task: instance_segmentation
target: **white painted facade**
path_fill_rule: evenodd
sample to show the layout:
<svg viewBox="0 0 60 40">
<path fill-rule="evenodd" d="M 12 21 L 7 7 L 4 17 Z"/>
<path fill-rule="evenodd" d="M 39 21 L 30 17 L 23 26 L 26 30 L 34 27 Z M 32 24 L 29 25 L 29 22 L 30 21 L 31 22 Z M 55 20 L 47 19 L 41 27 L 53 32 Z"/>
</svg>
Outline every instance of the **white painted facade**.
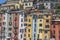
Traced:
<svg viewBox="0 0 60 40">
<path fill-rule="evenodd" d="M 44 2 L 44 5 L 46 9 L 50 9 L 51 7 L 51 3 L 46 2 L 45 4 Z"/>
<path fill-rule="evenodd" d="M 18 34 L 19 38 L 18 40 L 23 40 L 24 34 L 23 35 L 24 23 L 24 12 L 21 12 L 19 16 L 19 36 Z M 21 30 L 22 30 L 22 31 L 21 32 Z M 21 36 L 22 36 L 22 37 L 21 38 Z"/>
<path fill-rule="evenodd" d="M 8 37 L 7 33 L 7 29 L 8 31 L 7 26 L 7 14 L 9 13 L 5 13 L 4 17 L 5 15 L 5 21 L 4 19 L 5 25 L 4 24 L 5 30 L 5 36 L 6 36 L 5 40 L 7 40 L 7 35 Z"/>
</svg>

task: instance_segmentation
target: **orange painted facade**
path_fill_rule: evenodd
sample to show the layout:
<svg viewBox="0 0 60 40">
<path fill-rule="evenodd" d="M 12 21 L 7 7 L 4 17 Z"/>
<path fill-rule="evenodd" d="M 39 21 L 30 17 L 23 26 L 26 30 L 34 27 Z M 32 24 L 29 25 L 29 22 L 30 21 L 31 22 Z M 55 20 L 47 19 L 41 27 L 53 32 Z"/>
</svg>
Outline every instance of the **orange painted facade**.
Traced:
<svg viewBox="0 0 60 40">
<path fill-rule="evenodd" d="M 3 25 L 4 21 L 4 13 L 0 13 L 0 38 L 1 36 L 0 40 L 3 40 L 1 39 L 5 40 L 4 39 L 5 34 L 4 36 L 4 29 L 3 31 L 4 25 L 3 27 L 4 23 Z"/>
<path fill-rule="evenodd" d="M 18 13 L 14 13 L 13 16 L 13 31 L 12 36 L 13 34 L 13 40 L 18 40 L 18 34 L 19 30 L 18 32 L 19 24 L 19 17 L 18 19 L 19 15 Z"/>
<path fill-rule="evenodd" d="M 52 39 L 53 38 L 56 40 L 60 40 L 60 21 L 52 21 L 51 26 L 50 30 L 51 28 L 51 34 L 50 34 Z"/>
</svg>

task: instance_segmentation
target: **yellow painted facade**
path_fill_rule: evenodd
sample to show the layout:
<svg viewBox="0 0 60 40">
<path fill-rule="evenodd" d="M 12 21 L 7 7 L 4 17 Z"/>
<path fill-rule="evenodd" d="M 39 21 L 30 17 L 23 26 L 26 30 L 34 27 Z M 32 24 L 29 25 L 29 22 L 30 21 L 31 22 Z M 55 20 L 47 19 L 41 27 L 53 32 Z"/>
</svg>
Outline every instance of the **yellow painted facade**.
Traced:
<svg viewBox="0 0 60 40">
<path fill-rule="evenodd" d="M 37 40 L 44 40 L 44 39 L 46 40 L 50 40 L 50 27 L 51 17 L 50 13 L 49 15 L 43 14 L 44 15 L 38 14 L 37 25 Z M 47 25 L 47 26 L 46 27 L 46 25 Z"/>
<path fill-rule="evenodd" d="M 31 40 L 32 38 L 32 16 L 28 15 L 27 17 L 27 21 L 26 32 L 26 40 Z"/>
</svg>

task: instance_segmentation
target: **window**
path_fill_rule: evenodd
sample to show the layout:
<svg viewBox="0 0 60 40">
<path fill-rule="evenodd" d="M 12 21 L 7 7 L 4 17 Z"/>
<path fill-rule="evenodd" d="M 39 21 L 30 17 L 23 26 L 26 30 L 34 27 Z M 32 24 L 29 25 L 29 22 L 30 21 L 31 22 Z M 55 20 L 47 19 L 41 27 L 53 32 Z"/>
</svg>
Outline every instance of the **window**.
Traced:
<svg viewBox="0 0 60 40">
<path fill-rule="evenodd" d="M 24 24 L 24 26 L 27 26 L 27 24 Z"/>
<path fill-rule="evenodd" d="M 45 16 L 48 17 L 48 15 Z"/>
<path fill-rule="evenodd" d="M 36 27 L 36 24 L 33 25 Z"/>
<path fill-rule="evenodd" d="M 5 21 L 5 16 L 4 19 Z"/>
<path fill-rule="evenodd" d="M 27 3 L 24 5 L 27 6 Z"/>
<path fill-rule="evenodd" d="M 8 36 L 11 37 L 11 33 L 9 33 Z"/>
<path fill-rule="evenodd" d="M 54 35 L 55 34 L 55 30 L 53 30 Z"/>
<path fill-rule="evenodd" d="M 3 26 L 2 31 L 5 31 L 5 27 L 4 28 Z"/>
<path fill-rule="evenodd" d="M 36 40 L 35 37 L 34 40 Z"/>
<path fill-rule="evenodd" d="M 30 18 L 29 21 L 30 23 Z"/>
<path fill-rule="evenodd" d="M 34 36 L 35 37 L 36 37 L 35 33 Z"/>
<path fill-rule="evenodd" d="M 28 24 L 28 26 L 31 26 L 31 24 Z"/>
<path fill-rule="evenodd" d="M 41 19 L 40 22 L 42 21 Z"/>
<path fill-rule="evenodd" d="M 60 35 L 60 30 L 59 33 Z"/>
<path fill-rule="evenodd" d="M 38 36 L 37 38 L 39 38 L 39 33 Z"/>
<path fill-rule="evenodd" d="M 22 35 L 21 33 L 21 37 L 22 39 Z"/>
<path fill-rule="evenodd" d="M 36 23 L 36 18 L 35 21 Z"/>
<path fill-rule="evenodd" d="M 52 37 L 55 38 L 55 36 Z"/>
<path fill-rule="evenodd" d="M 47 22 L 49 22 L 48 18 L 46 21 Z"/>
<path fill-rule="evenodd" d="M 9 31 L 13 30 L 11 29 L 13 28 L 9 28 Z"/>
<path fill-rule="evenodd" d="M 30 29 L 28 29 L 28 32 L 30 32 Z"/>
<path fill-rule="evenodd" d="M 55 28 L 55 25 L 53 25 L 53 28 Z"/>
<path fill-rule="evenodd" d="M 44 37 L 47 38 L 47 36 Z"/>
<path fill-rule="evenodd" d="M 23 16 L 23 13 L 21 13 L 21 16 Z"/>
<path fill-rule="evenodd" d="M 45 30 L 44 33 L 47 33 L 49 31 Z"/>
<path fill-rule="evenodd" d="M 3 22 L 3 25 L 7 24 L 5 23 L 7 22 Z"/>
<path fill-rule="evenodd" d="M 48 3 L 45 4 L 48 5 Z"/>
<path fill-rule="evenodd" d="M 21 22 L 23 22 L 23 18 L 21 18 Z"/>
<path fill-rule="evenodd" d="M 21 27 L 23 27 L 23 24 L 21 24 Z"/>
<path fill-rule="evenodd" d="M 30 37 L 30 34 L 28 34 L 28 37 Z"/>
<path fill-rule="evenodd" d="M 42 29 L 39 29 L 39 33 L 42 33 Z"/>
<path fill-rule="evenodd" d="M 42 24 L 39 24 L 40 27 L 42 27 Z"/>
<path fill-rule="evenodd" d="M 45 36 L 44 40 L 47 40 L 47 36 Z"/>
<path fill-rule="evenodd" d="M 29 39 L 31 40 L 31 38 Z"/>
<path fill-rule="evenodd" d="M 10 19 L 11 20 L 12 20 L 11 16 Z"/>
<path fill-rule="evenodd" d="M 36 39 L 39 40 L 39 38 Z"/>
<path fill-rule="evenodd" d="M 11 16 L 11 13 L 10 14 Z"/>
<path fill-rule="evenodd" d="M 19 31 L 23 33 L 23 29 L 19 29 L 21 30 Z"/>
<path fill-rule="evenodd" d="M 49 28 L 51 26 L 47 25 L 46 24 L 45 28 Z"/>
<path fill-rule="evenodd" d="M 26 40 L 26 38 L 23 39 Z"/>
<path fill-rule="evenodd" d="M 10 40 L 10 38 L 7 38 L 7 40 Z"/>
<path fill-rule="evenodd" d="M 12 22 L 9 22 L 9 26 L 13 25 L 12 24 Z"/>
</svg>

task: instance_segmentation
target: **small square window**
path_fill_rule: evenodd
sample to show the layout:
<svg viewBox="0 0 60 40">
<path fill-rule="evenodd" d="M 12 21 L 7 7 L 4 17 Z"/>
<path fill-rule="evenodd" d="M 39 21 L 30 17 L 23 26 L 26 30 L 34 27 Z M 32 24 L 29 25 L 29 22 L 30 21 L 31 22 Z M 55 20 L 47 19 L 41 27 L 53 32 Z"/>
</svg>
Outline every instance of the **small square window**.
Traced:
<svg viewBox="0 0 60 40">
<path fill-rule="evenodd" d="M 13 28 L 9 28 L 9 31 L 13 30 L 11 29 Z"/>
<path fill-rule="evenodd" d="M 53 28 L 55 28 L 55 25 L 53 25 Z"/>
<path fill-rule="evenodd" d="M 28 32 L 30 32 L 30 29 L 28 29 Z"/>
<path fill-rule="evenodd" d="M 21 33 L 21 37 L 22 39 L 22 35 Z"/>
<path fill-rule="evenodd" d="M 9 26 L 13 25 L 12 24 L 12 22 L 9 22 Z"/>
<path fill-rule="evenodd" d="M 48 18 L 46 21 L 47 22 L 49 22 Z"/>
<path fill-rule="evenodd" d="M 21 24 L 21 27 L 23 27 L 23 24 Z"/>
<path fill-rule="evenodd" d="M 24 5 L 27 6 L 27 3 Z"/>
<path fill-rule="evenodd" d="M 31 24 L 28 24 L 28 26 L 31 26 Z"/>
<path fill-rule="evenodd" d="M 29 18 L 29 23 L 31 21 Z"/>
<path fill-rule="evenodd" d="M 3 22 L 3 25 L 7 24 L 5 23 L 7 22 Z"/>
<path fill-rule="evenodd" d="M 42 33 L 42 29 L 39 29 L 39 33 Z"/>
<path fill-rule="evenodd" d="M 49 28 L 51 26 L 47 25 L 46 24 L 45 28 Z"/>
<path fill-rule="evenodd" d="M 45 16 L 48 17 L 48 15 Z"/>
<path fill-rule="evenodd" d="M 11 33 L 9 33 L 8 36 L 11 37 Z"/>
<path fill-rule="evenodd" d="M 30 37 L 30 34 L 28 34 L 28 37 Z"/>
<path fill-rule="evenodd" d="M 27 26 L 27 24 L 24 24 L 24 26 Z"/>
<path fill-rule="evenodd" d="M 4 19 L 5 21 L 5 16 Z"/>
<path fill-rule="evenodd" d="M 21 22 L 23 22 L 23 18 L 21 18 Z"/>
<path fill-rule="evenodd" d="M 44 33 L 47 33 L 49 31 L 45 30 Z"/>
<path fill-rule="evenodd" d="M 37 35 L 38 37 L 39 39 L 39 34 Z"/>
<path fill-rule="evenodd" d="M 26 40 L 26 38 L 23 39 Z"/>
<path fill-rule="evenodd" d="M 41 19 L 40 22 L 42 21 Z"/>
<path fill-rule="evenodd" d="M 42 27 L 42 24 L 39 24 L 40 27 Z"/>
</svg>

